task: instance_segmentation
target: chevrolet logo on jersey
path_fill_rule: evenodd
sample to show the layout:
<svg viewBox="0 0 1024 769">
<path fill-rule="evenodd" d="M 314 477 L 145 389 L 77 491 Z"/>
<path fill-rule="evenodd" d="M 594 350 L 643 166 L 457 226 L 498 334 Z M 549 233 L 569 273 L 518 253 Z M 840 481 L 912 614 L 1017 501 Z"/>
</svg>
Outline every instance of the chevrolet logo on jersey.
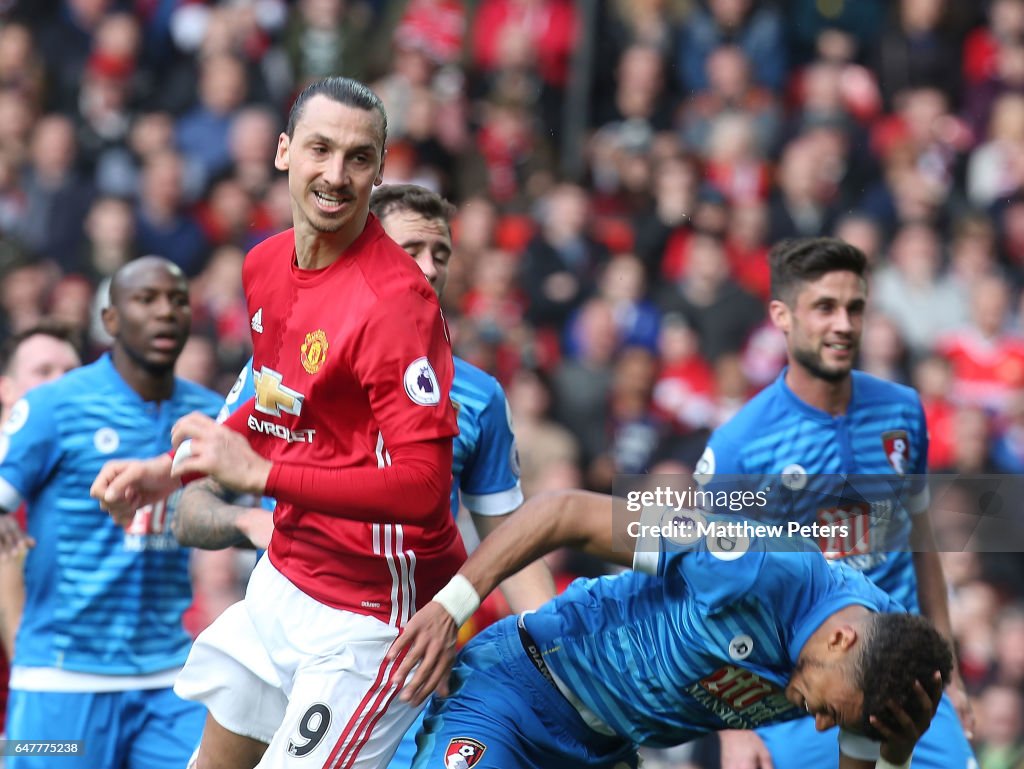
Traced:
<svg viewBox="0 0 1024 769">
<path fill-rule="evenodd" d="M 296 416 L 300 414 L 304 397 L 300 392 L 283 385 L 282 374 L 263 366 L 260 371 L 254 372 L 255 404 L 256 410 L 262 413 L 274 416 L 279 416 L 284 413 Z"/>
</svg>

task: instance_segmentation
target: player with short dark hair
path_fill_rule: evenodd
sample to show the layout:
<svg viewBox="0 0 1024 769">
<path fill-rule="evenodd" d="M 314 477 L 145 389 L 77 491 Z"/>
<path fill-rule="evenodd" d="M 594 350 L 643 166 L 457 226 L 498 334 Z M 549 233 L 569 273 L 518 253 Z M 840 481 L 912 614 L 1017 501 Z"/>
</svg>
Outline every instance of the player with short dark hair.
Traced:
<svg viewBox="0 0 1024 769">
<path fill-rule="evenodd" d="M 24 391 L 51 379 L 51 373 L 58 372 L 59 376 L 80 364 L 78 349 L 79 340 L 76 331 L 66 323 L 57 319 L 43 318 L 39 322 L 8 337 L 0 348 L 0 376 L 29 381 Z M 47 355 L 40 351 L 28 349 L 24 346 L 31 341 L 36 341 L 36 337 L 55 342 L 61 352 L 59 356 Z M 7 400 L 0 392 L 0 405 Z M 19 398 L 12 398 L 10 405 Z"/>
<path fill-rule="evenodd" d="M 275 166 L 288 174 L 294 227 L 259 244 L 248 253 L 242 273 L 252 326 L 254 396 L 221 424 L 193 415 L 177 422 L 172 432 L 177 455 L 106 467 L 92 489 L 116 517 L 129 504 L 164 492 L 183 476 L 206 475 L 233 491 L 276 499 L 271 545 L 251 576 L 245 600 L 227 609 L 198 639 L 175 690 L 205 704 L 210 711 L 197 760 L 200 769 L 218 765 L 221 741 L 250 737 L 251 758 L 262 767 L 322 765 L 375 768 L 385 763 L 419 710 L 397 700 L 396 664 L 383 655 L 415 610 L 447 580 L 466 554 L 448 507 L 456 414 L 449 397 L 454 366 L 437 298 L 407 254 L 388 237 L 369 210 L 370 193 L 382 180 L 387 122 L 382 102 L 363 84 L 331 76 L 308 86 L 294 103 L 286 131 L 279 136 Z"/>
<path fill-rule="evenodd" d="M 438 220 L 446 223 L 450 231 L 450 223 L 456 212 L 455 206 L 435 192 L 415 184 L 389 184 L 376 189 L 371 197 L 370 209 L 382 222 L 392 214 L 411 213 L 428 220 Z"/>
<path fill-rule="evenodd" d="M 792 304 L 803 284 L 816 281 L 830 272 L 849 272 L 864 279 L 868 266 L 866 257 L 859 249 L 837 238 L 805 238 L 784 240 L 776 244 L 769 253 L 771 298 Z"/>
<path fill-rule="evenodd" d="M 451 511 L 456 516 L 461 502 L 466 506 L 480 535 L 485 537 L 522 503 L 516 447 L 504 391 L 495 379 L 456 356 L 451 398 L 458 404 L 459 433 L 453 448 Z M 416 262 L 440 298 L 443 293 L 452 249 L 450 221 L 455 209 L 438 194 L 417 185 L 388 185 L 377 188 L 371 197 L 370 210 L 379 219 L 384 229 Z M 216 549 L 248 540 L 263 548 L 270 539 L 270 511 L 229 503 L 230 495 L 209 478 L 189 484 L 182 494 L 175 532 L 180 542 L 191 546 Z M 544 563 L 537 562 L 501 585 L 514 612 L 535 608 L 554 595 L 553 581 Z M 254 396 L 251 360 L 242 370 L 222 409 L 223 419 Z M 417 723 L 407 731 L 390 765 L 407 769 L 414 755 Z M 219 754 L 224 765 L 232 758 L 241 759 L 234 765 L 243 768 L 250 744 L 240 735 L 233 748 L 220 740 Z"/>
<path fill-rule="evenodd" d="M 563 492 L 531 498 L 470 557 L 442 595 L 415 616 L 389 653 L 404 658 L 400 672 L 420 664 L 404 695 L 414 701 L 442 683 L 461 616 L 448 600 L 452 592 L 486 595 L 504 575 L 565 544 L 635 569 L 616 576 L 577 581 L 536 612 L 506 619 L 476 637 L 460 654 L 447 687 L 451 695 L 433 700 L 419 738 L 415 768 L 441 766 L 483 769 L 611 768 L 637 766 L 637 746 L 667 747 L 722 728 L 745 729 L 812 716 L 819 730 L 838 725 L 843 729 L 840 759 L 810 766 L 855 769 L 907 767 L 918 737 L 928 728 L 942 687 L 952 668 L 951 648 L 927 619 L 911 615 L 857 571 L 827 562 L 812 541 L 707 534 L 674 540 L 639 532 L 633 553 L 617 544 L 630 529 L 625 515 L 613 516 L 612 497 L 581 492 Z M 694 510 L 689 514 L 705 525 L 726 520 Z M 660 523 L 658 511 L 640 524 Z"/>
<path fill-rule="evenodd" d="M 44 318 L 39 322 L 8 337 L 0 349 L 0 420 L 5 420 L 13 407 L 29 390 L 59 377 L 81 364 L 76 335 L 71 327 L 57 319 Z M 3 656 L 0 665 L 0 726 L 5 722 L 9 674 L 9 661 L 13 655 L 15 635 L 19 626 L 25 598 L 23 570 L 23 557 L 27 552 L 23 551 L 14 557 L 0 559 L 0 641 L 3 645 Z M 23 530 L 26 525 L 24 504 L 13 515 Z"/>
</svg>

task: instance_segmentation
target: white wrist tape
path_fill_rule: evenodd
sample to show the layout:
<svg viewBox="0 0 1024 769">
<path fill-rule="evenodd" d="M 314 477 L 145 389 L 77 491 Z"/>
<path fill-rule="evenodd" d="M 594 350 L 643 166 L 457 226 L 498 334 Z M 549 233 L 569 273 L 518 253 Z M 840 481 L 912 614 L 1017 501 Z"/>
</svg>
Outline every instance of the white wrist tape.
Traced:
<svg viewBox="0 0 1024 769">
<path fill-rule="evenodd" d="M 871 739 L 864 735 L 850 731 L 840 726 L 838 738 L 840 753 L 852 758 L 862 761 L 876 761 L 880 755 L 880 743 Z"/>
<path fill-rule="evenodd" d="M 891 763 L 884 758 L 880 756 L 875 763 L 875 769 L 910 769 L 911 763 L 911 758 L 908 758 L 907 761 L 899 765 Z"/>
<path fill-rule="evenodd" d="M 434 601 L 442 605 L 455 622 L 457 627 L 461 627 L 472 615 L 480 605 L 480 597 L 468 579 L 457 573 L 434 597 Z"/>
<path fill-rule="evenodd" d="M 184 461 L 191 457 L 192 453 L 192 439 L 186 439 L 181 443 L 176 451 L 175 451 L 172 463 L 171 472 L 174 473 Z"/>
</svg>

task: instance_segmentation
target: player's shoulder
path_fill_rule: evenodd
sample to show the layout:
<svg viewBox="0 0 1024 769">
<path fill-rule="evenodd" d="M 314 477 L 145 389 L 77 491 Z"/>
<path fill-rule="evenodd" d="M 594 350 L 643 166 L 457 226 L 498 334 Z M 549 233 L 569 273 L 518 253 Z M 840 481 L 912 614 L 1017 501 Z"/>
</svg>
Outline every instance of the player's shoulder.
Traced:
<svg viewBox="0 0 1024 769">
<path fill-rule="evenodd" d="M 763 433 L 767 424 L 777 428 L 781 421 L 793 418 L 794 414 L 793 410 L 787 407 L 780 383 L 781 379 L 776 379 L 751 398 L 734 416 L 715 430 L 712 436 L 712 442 L 719 442 L 740 448 L 747 444 L 751 436 Z"/>
<path fill-rule="evenodd" d="M 851 373 L 856 402 L 858 406 L 876 406 L 880 404 L 899 404 L 918 408 L 920 404 L 920 399 L 916 390 L 909 386 L 882 379 L 866 372 L 856 370 Z"/>
<path fill-rule="evenodd" d="M 247 253 L 243 262 L 242 271 L 247 293 L 255 286 L 260 286 L 265 282 L 272 284 L 281 280 L 281 269 L 287 269 L 295 249 L 294 229 L 290 228 L 268 237 L 251 248 Z"/>
<path fill-rule="evenodd" d="M 836 587 L 857 597 L 858 602 L 877 612 L 905 612 L 906 610 L 897 600 L 877 586 L 862 572 L 838 560 L 827 560 L 826 565 L 829 576 Z"/>
<path fill-rule="evenodd" d="M 437 305 L 436 294 L 414 261 L 407 252 L 386 234 L 376 218 L 371 214 L 367 220 L 365 237 L 359 239 L 352 251 L 352 255 L 364 279 L 366 287 L 384 307 L 395 306 L 399 302 L 415 305 L 423 303 Z"/>
<path fill-rule="evenodd" d="M 665 541 L 664 570 L 666 574 L 677 573 L 682 577 L 694 602 L 711 611 L 732 605 L 751 593 L 762 581 L 764 571 L 769 562 L 765 544 L 760 538 L 746 534 L 738 528 L 728 528 L 732 522 L 722 519 L 713 520 L 711 516 L 705 517 L 698 512 L 691 511 L 690 515 L 695 516 L 697 525 L 707 529 L 695 542 L 677 551 L 672 540 Z"/>
<path fill-rule="evenodd" d="M 56 403 L 66 400 L 80 400 L 106 396 L 109 391 L 121 387 L 123 381 L 117 373 L 108 356 L 104 355 L 96 361 L 71 370 L 60 377 L 30 390 L 27 396 L 35 400 Z"/>
<path fill-rule="evenodd" d="M 452 397 L 461 402 L 462 398 L 470 399 L 482 408 L 491 403 L 499 403 L 504 404 L 505 400 L 504 392 L 499 382 L 491 375 L 457 356 L 453 356 L 455 377 L 452 393 Z"/>
<path fill-rule="evenodd" d="M 698 603 L 710 611 L 725 609 L 735 604 L 753 601 L 782 613 L 811 597 L 842 592 L 854 595 L 862 602 L 877 610 L 884 610 L 888 604 L 883 593 L 855 573 L 835 573 L 814 542 L 798 537 L 744 534 L 739 530 L 706 537 L 700 548 L 680 559 L 680 568 Z M 756 528 L 756 523 L 750 521 L 751 530 Z"/>
</svg>

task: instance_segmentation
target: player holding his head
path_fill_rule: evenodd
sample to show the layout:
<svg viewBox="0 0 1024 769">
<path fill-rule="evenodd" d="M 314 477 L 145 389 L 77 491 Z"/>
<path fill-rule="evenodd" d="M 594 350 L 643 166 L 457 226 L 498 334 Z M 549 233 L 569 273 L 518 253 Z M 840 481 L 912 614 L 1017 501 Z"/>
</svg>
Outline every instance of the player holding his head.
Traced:
<svg viewBox="0 0 1024 769">
<path fill-rule="evenodd" d="M 459 656 L 445 697 L 433 699 L 420 735 L 414 769 L 454 765 L 479 769 L 537 769 L 637 767 L 637 745 L 664 747 L 684 743 L 714 730 L 755 728 L 770 723 L 801 721 L 823 730 L 838 725 L 843 731 L 839 754 L 829 763 L 807 763 L 822 769 L 906 769 L 919 736 L 927 729 L 953 664 L 949 645 L 926 619 L 910 614 L 856 570 L 826 560 L 811 541 L 707 535 L 674 541 L 633 529 L 635 522 L 624 513 L 613 516 L 612 497 L 582 492 L 561 492 L 531 498 L 471 556 L 448 586 L 410 622 L 390 653 L 403 660 L 400 674 L 420 664 L 403 695 L 415 701 L 442 684 L 452 655 L 451 642 L 465 616 L 454 596 L 486 595 L 501 578 L 555 548 L 567 545 L 635 569 L 616 576 L 577 581 L 538 611 L 502 620 L 471 641 Z M 621 546 L 633 531 L 635 550 Z"/>
</svg>

